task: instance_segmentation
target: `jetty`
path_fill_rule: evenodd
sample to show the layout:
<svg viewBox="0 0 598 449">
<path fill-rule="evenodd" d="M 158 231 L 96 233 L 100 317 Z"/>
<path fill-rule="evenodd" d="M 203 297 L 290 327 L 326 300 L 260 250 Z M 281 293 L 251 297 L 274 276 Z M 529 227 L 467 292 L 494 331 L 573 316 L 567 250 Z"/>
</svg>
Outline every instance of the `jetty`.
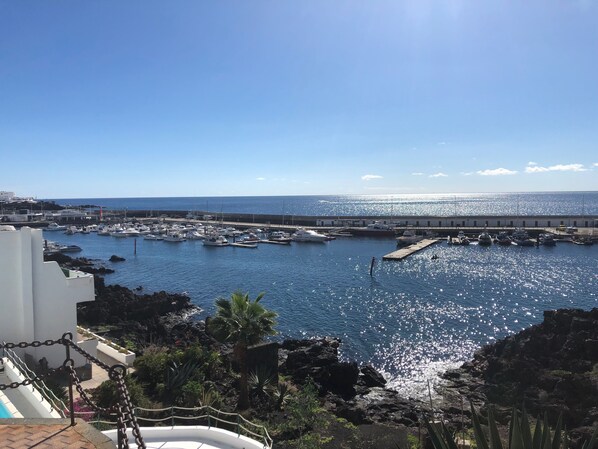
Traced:
<svg viewBox="0 0 598 449">
<path fill-rule="evenodd" d="M 432 238 L 430 239 L 424 239 L 416 243 L 403 248 L 401 248 L 388 254 L 383 256 L 383 260 L 402 260 L 413 254 L 426 248 L 436 243 L 442 239 L 436 238 Z"/>
</svg>

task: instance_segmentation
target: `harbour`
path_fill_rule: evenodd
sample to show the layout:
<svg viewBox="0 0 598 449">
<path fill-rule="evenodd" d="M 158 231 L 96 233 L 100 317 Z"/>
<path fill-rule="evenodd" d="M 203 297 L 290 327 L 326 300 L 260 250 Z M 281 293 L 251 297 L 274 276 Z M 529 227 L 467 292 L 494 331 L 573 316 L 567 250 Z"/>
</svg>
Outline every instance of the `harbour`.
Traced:
<svg viewBox="0 0 598 449">
<path fill-rule="evenodd" d="M 188 240 L 175 245 L 137 238 L 115 238 L 99 236 L 95 233 L 66 235 L 59 232 L 46 232 L 45 236 L 63 245 L 77 245 L 83 250 L 76 255 L 98 260 L 116 272 L 105 275 L 105 282 L 150 291 L 186 292 L 202 311 L 200 318 L 214 314 L 214 300 L 238 290 L 254 295 L 266 291 L 265 302 L 280 314 L 280 338 L 307 338 L 325 335 L 339 336 L 343 340 L 342 357 L 372 364 L 386 373 L 393 386 L 416 396 L 425 393 L 425 379 L 434 378 L 434 373 L 468 360 L 477 347 L 541 321 L 543 310 L 570 307 L 587 309 L 597 306 L 598 279 L 595 269 L 597 257 L 596 248 L 557 242 L 554 247 L 542 246 L 529 248 L 513 245 L 482 246 L 475 242 L 467 246 L 447 245 L 446 239 L 412 253 L 400 263 L 385 261 L 376 264 L 370 277 L 369 272 L 372 256 L 379 260 L 397 247 L 394 236 L 357 236 L 320 243 L 296 243 L 260 242 L 257 249 L 232 251 L 206 248 L 197 240 Z M 107 260 L 114 254 L 124 257 L 124 262 L 112 263 Z M 137 240 L 137 253 L 134 252 L 133 240 Z"/>
</svg>

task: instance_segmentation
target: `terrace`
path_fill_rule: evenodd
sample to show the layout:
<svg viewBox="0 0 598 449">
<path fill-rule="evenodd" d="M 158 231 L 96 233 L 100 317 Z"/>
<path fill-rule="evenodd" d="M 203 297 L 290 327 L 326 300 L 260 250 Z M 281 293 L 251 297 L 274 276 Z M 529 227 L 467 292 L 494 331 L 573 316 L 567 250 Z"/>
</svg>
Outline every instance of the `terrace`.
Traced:
<svg viewBox="0 0 598 449">
<path fill-rule="evenodd" d="M 119 364 L 109 366 L 74 343 L 70 333 L 65 333 L 60 339 L 41 342 L 1 343 L 3 372 L 0 376 L 0 394 L 0 411 L 7 416 L 0 420 L 0 441 L 5 441 L 5 448 L 30 447 L 68 447 L 73 444 L 83 447 L 105 449 L 117 447 L 125 448 L 234 449 L 263 449 L 272 447 L 272 441 L 264 427 L 250 422 L 238 414 L 219 411 L 210 407 L 150 409 L 135 408 L 131 402 L 124 380 L 126 368 Z M 71 356 L 74 352 L 105 371 L 118 387 L 119 403 L 109 409 L 98 407 L 84 389 L 75 369 Z M 65 353 L 64 363 L 58 368 L 50 369 L 43 373 L 32 371 L 16 356 L 15 348 L 63 346 Z M 46 387 L 45 379 L 58 374 L 68 379 L 68 405 L 58 398 Z M 79 412 L 74 409 L 75 390 L 90 412 Z M 169 427 L 153 427 L 167 423 Z M 148 426 L 140 427 L 140 421 Z"/>
</svg>

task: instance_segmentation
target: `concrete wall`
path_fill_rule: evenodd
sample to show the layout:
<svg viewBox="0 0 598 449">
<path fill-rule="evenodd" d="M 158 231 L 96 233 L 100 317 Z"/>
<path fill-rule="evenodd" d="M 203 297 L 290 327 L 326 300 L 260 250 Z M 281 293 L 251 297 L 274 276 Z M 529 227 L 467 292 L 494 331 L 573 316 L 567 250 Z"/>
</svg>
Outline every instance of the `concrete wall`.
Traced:
<svg viewBox="0 0 598 449">
<path fill-rule="evenodd" d="M 94 300 L 93 275 L 70 270 L 68 279 L 56 262 L 44 262 L 42 231 L 24 227 L 19 230 L 0 231 L 0 287 L 0 340 L 11 342 L 58 339 L 66 332 L 71 332 L 76 339 L 76 303 Z M 64 346 L 55 345 L 51 347 L 29 348 L 25 350 L 26 358 L 35 362 L 45 357 L 50 367 L 56 367 L 63 363 L 65 356 Z M 79 357 L 78 360 L 81 364 L 83 359 Z"/>
</svg>

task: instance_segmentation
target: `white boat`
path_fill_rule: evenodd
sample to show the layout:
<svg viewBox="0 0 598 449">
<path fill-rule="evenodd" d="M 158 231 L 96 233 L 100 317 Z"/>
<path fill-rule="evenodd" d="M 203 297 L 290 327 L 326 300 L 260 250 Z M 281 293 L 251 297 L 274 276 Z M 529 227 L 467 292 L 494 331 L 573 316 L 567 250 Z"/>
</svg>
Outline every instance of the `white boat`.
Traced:
<svg viewBox="0 0 598 449">
<path fill-rule="evenodd" d="M 272 231 L 269 235 L 268 240 L 274 241 L 277 242 L 289 242 L 293 240 L 289 234 L 283 231 Z"/>
<path fill-rule="evenodd" d="M 126 235 L 126 236 L 133 237 L 138 237 L 140 234 L 139 230 L 138 230 L 134 228 L 128 228 L 123 231 Z"/>
<path fill-rule="evenodd" d="M 492 238 L 489 233 L 485 230 L 478 236 L 478 239 L 479 245 L 483 245 L 488 246 L 492 244 Z"/>
<path fill-rule="evenodd" d="M 64 231 L 66 230 L 66 226 L 62 225 L 58 225 L 57 223 L 53 222 L 49 224 L 44 230 L 49 231 Z"/>
<path fill-rule="evenodd" d="M 189 240 L 202 240 L 206 238 L 207 237 L 203 234 L 202 234 L 195 230 L 192 230 L 187 232 L 186 237 Z"/>
<path fill-rule="evenodd" d="M 400 246 L 407 246 L 418 242 L 424 239 L 424 235 L 417 235 L 414 231 L 410 229 L 406 229 L 401 236 L 397 237 L 397 244 Z"/>
<path fill-rule="evenodd" d="M 159 235 L 149 234 L 146 235 L 144 235 L 144 240 L 150 240 L 155 241 L 162 240 L 165 238 Z"/>
<path fill-rule="evenodd" d="M 79 232 L 79 229 L 75 226 L 71 226 L 67 228 L 66 229 L 64 233 L 66 235 L 73 235 Z"/>
<path fill-rule="evenodd" d="M 118 229 L 111 232 L 110 231 L 110 236 L 118 238 L 126 238 L 128 235 L 122 229 Z"/>
<path fill-rule="evenodd" d="M 181 234 L 177 233 L 170 233 L 165 236 L 164 235 L 163 241 L 166 242 L 182 242 L 186 240 Z"/>
<path fill-rule="evenodd" d="M 228 240 L 223 236 L 221 235 L 210 235 L 203 240 L 203 245 L 208 246 L 215 246 L 219 247 L 224 246 L 228 246 L 229 244 Z"/>
<path fill-rule="evenodd" d="M 328 237 L 322 234 L 320 234 L 313 230 L 307 230 L 303 228 L 298 228 L 292 236 L 292 240 L 298 242 L 324 242 L 328 240 Z"/>
</svg>

